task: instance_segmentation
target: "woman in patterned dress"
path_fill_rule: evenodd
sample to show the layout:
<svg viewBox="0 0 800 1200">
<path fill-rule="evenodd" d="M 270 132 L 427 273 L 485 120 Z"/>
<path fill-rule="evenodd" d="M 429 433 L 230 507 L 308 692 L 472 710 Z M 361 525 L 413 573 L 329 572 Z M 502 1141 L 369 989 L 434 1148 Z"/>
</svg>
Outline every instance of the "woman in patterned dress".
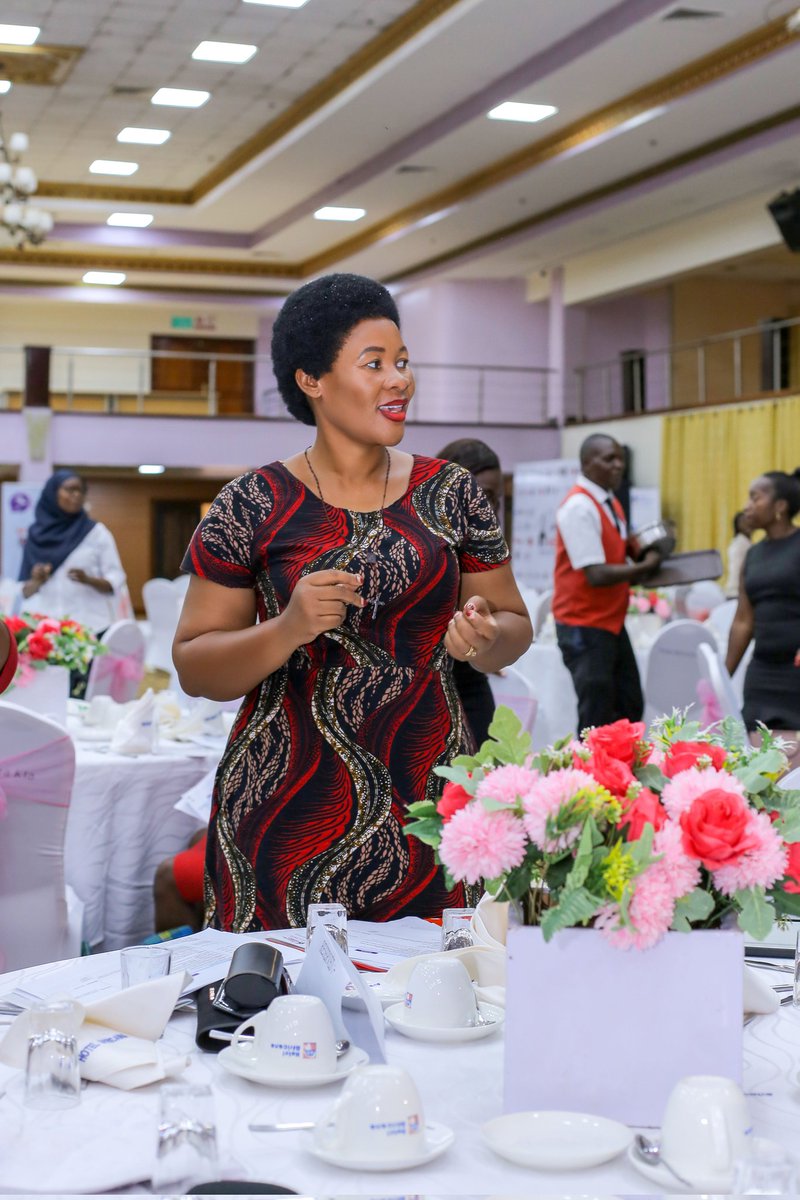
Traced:
<svg viewBox="0 0 800 1200">
<path fill-rule="evenodd" d="M 274 326 L 273 367 L 286 405 L 296 418 L 317 428 L 314 442 L 304 452 L 245 474 L 224 487 L 193 537 L 183 567 L 193 573 L 175 640 L 174 659 L 185 692 L 226 701 L 246 693 L 218 771 L 208 835 L 205 894 L 207 924 L 238 932 L 303 925 L 308 903 L 322 900 L 343 902 L 351 917 L 381 921 L 407 915 L 432 916 L 471 900 L 462 884 L 449 891 L 428 847 L 402 833 L 408 803 L 438 796 L 442 782 L 432 771 L 468 747 L 469 739 L 451 673 L 454 658 L 492 672 L 516 660 L 532 641 L 530 621 L 509 567 L 508 552 L 491 506 L 468 471 L 454 464 L 398 451 L 415 385 L 394 302 L 384 287 L 361 276 L 336 274 L 306 284 L 288 298 Z"/>
</svg>

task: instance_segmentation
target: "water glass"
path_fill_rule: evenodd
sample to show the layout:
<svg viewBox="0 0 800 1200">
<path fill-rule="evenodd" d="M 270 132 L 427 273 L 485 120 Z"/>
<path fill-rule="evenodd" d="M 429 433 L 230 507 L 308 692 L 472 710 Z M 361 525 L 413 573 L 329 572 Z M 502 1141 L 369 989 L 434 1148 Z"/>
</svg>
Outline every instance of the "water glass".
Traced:
<svg viewBox="0 0 800 1200">
<path fill-rule="evenodd" d="M 218 1177 L 217 1139 L 213 1095 L 210 1086 L 179 1082 L 165 1085 L 160 1089 L 156 1157 L 152 1180 L 153 1190 L 158 1193 L 183 1193 L 196 1184 Z"/>
<path fill-rule="evenodd" d="M 800 1180 L 796 1163 L 788 1157 L 782 1146 L 763 1138 L 753 1137 L 747 1140 L 747 1154 L 735 1162 L 732 1194 L 737 1195 L 796 1195 Z"/>
<path fill-rule="evenodd" d="M 343 905 L 336 903 L 312 903 L 307 906 L 306 949 L 309 945 L 313 933 L 318 925 L 324 925 L 346 956 L 348 952 L 347 912 Z"/>
<path fill-rule="evenodd" d="M 474 945 L 474 938 L 471 923 L 475 908 L 450 908 L 444 910 L 442 916 L 442 926 L 441 949 L 445 951 L 465 948 Z"/>
<path fill-rule="evenodd" d="M 123 948 L 120 952 L 120 964 L 122 987 L 126 988 L 170 974 L 172 948 L 162 944 L 142 945 Z"/>
<path fill-rule="evenodd" d="M 48 1110 L 59 1110 L 72 1107 L 80 1103 L 81 1087 L 77 1035 L 82 1019 L 81 1011 L 74 1001 L 67 999 L 36 1002 L 29 1011 L 29 1037 L 24 1088 L 24 1102 L 27 1107 Z"/>
</svg>

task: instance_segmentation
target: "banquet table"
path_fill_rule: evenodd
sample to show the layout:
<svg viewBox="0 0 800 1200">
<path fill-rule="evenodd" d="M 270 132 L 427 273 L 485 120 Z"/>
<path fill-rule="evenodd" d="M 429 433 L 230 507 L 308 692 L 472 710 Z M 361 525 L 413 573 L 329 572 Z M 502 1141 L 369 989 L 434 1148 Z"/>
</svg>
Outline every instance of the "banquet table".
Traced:
<svg viewBox="0 0 800 1200">
<path fill-rule="evenodd" d="M 227 1073 L 217 1058 L 194 1049 L 194 1017 L 189 1013 L 174 1014 L 163 1036 L 169 1045 L 192 1056 L 184 1077 L 188 1082 L 209 1084 L 213 1092 L 223 1177 L 278 1184 L 305 1195 L 439 1196 L 576 1194 L 609 1195 L 663 1194 L 664 1188 L 645 1179 L 624 1156 L 589 1170 L 541 1171 L 517 1166 L 496 1156 L 481 1138 L 481 1125 L 502 1112 L 503 1032 L 482 1040 L 452 1045 L 413 1041 L 387 1028 L 386 1060 L 409 1070 L 419 1089 L 426 1119 L 453 1128 L 456 1141 L 441 1157 L 424 1166 L 396 1172 L 366 1173 L 328 1166 L 311 1155 L 306 1132 L 258 1134 L 249 1131 L 248 1122 L 303 1121 L 320 1119 L 338 1096 L 340 1084 L 299 1090 L 282 1090 L 251 1083 Z M 90 1192 L 149 1193 L 148 1178 L 154 1161 L 158 1084 L 126 1093 L 94 1082 L 85 1088 L 80 1106 L 58 1114 L 35 1112 L 22 1107 L 22 1075 L 0 1065 L 0 1142 L 0 1191 L 15 1191 L 26 1161 L 30 1162 L 26 1191 L 80 1195 Z M 800 1010 L 786 1005 L 773 1014 L 755 1017 L 744 1030 L 744 1081 L 754 1133 L 780 1142 L 790 1153 L 796 1151 L 800 1094 L 797 1077 L 800 1060 Z M 0 977 L 0 995 L 32 973 L 32 969 Z"/>
<path fill-rule="evenodd" d="M 76 739 L 76 772 L 65 837 L 65 879 L 84 903 L 83 936 L 94 948 L 109 950 L 135 943 L 154 932 L 152 887 L 156 867 L 163 859 L 184 848 L 200 822 L 174 807 L 177 800 L 218 762 L 225 742 L 197 744 L 161 740 L 156 753 L 131 756 L 111 752 L 107 745 Z"/>
</svg>

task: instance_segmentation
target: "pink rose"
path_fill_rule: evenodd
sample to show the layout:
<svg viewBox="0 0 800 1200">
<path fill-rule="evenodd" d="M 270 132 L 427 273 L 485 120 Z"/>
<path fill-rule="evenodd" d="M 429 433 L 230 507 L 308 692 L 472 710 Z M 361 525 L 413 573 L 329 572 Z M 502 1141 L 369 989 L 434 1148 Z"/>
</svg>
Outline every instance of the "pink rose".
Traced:
<svg viewBox="0 0 800 1200">
<path fill-rule="evenodd" d="M 681 813 L 679 820 L 682 831 L 683 848 L 688 856 L 699 860 L 708 870 L 712 871 L 737 861 L 742 855 L 758 846 L 758 841 L 748 828 L 750 811 L 744 801 L 734 793 L 717 788 L 709 790 L 696 798 L 689 809 Z"/>
<path fill-rule="evenodd" d="M 680 772 L 696 767 L 700 758 L 705 757 L 710 758 L 710 765 L 716 769 L 723 769 L 728 754 L 723 747 L 704 742 L 680 741 L 672 744 L 666 754 L 661 769 L 667 777 L 672 778 Z"/>
<path fill-rule="evenodd" d="M 638 794 L 626 807 L 617 828 L 628 826 L 627 837 L 628 841 L 635 841 L 641 837 L 646 824 L 652 825 L 655 831 L 661 830 L 667 819 L 667 815 L 657 795 L 648 788 L 642 788 Z"/>
<path fill-rule="evenodd" d="M 621 760 L 612 757 L 601 746 L 593 748 L 592 754 L 588 761 L 584 761 L 575 755 L 574 766 L 593 776 L 596 781 L 614 795 L 621 799 L 625 797 L 629 787 L 635 780 L 629 765 Z"/>
<path fill-rule="evenodd" d="M 637 759 L 637 755 L 645 733 L 645 725 L 642 721 L 633 723 L 626 719 L 622 719 L 610 724 L 591 729 L 586 737 L 587 746 L 593 751 L 599 747 L 613 758 L 632 766 Z"/>
</svg>

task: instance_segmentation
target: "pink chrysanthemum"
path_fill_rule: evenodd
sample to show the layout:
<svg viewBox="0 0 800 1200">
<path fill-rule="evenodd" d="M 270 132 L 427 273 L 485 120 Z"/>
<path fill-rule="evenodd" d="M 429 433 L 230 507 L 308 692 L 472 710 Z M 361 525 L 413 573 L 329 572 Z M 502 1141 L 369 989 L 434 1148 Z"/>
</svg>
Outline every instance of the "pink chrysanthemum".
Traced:
<svg viewBox="0 0 800 1200">
<path fill-rule="evenodd" d="M 538 772 L 512 764 L 499 767 L 493 770 L 481 781 L 476 790 L 476 797 L 480 799 L 491 799 L 499 803 L 512 805 L 523 799 L 539 776 Z"/>
<path fill-rule="evenodd" d="M 662 801 L 670 816 L 677 820 L 680 814 L 688 810 L 697 798 L 712 789 L 718 789 L 732 793 L 738 797 L 746 799 L 745 789 L 740 781 L 734 776 L 725 771 L 709 767 L 703 769 L 693 768 L 678 772 L 665 786 L 662 793 Z"/>
<path fill-rule="evenodd" d="M 525 830 L 521 820 L 511 812 L 497 811 L 489 814 L 481 803 L 473 802 L 456 813 L 444 827 L 439 848 L 440 857 L 454 878 L 475 884 L 484 878 L 492 879 L 520 864 L 524 858 L 526 846 Z"/>
<path fill-rule="evenodd" d="M 700 867 L 698 862 L 688 857 L 683 849 L 683 833 L 679 824 L 669 820 L 655 835 L 653 845 L 653 853 L 662 856 L 658 866 L 665 876 L 675 899 L 688 895 L 700 883 Z"/>
<path fill-rule="evenodd" d="M 546 851 L 553 852 L 567 848 L 579 837 L 583 822 L 579 817 L 575 825 L 555 838 L 548 837 L 546 830 L 549 816 L 555 818 L 561 809 L 576 797 L 579 792 L 598 789 L 599 785 L 593 776 L 584 771 L 568 768 L 552 772 L 537 779 L 523 799 L 523 821 L 529 837 L 537 845 Z"/>
<path fill-rule="evenodd" d="M 619 907 L 615 904 L 605 906 L 594 922 L 610 943 L 618 948 L 643 950 L 652 947 L 669 929 L 674 916 L 675 900 L 667 874 L 659 868 L 660 864 L 655 864 L 637 878 L 634 895 L 627 910 L 631 926 L 619 925 Z"/>
<path fill-rule="evenodd" d="M 784 876 L 788 863 L 788 851 L 780 835 L 765 812 L 750 811 L 746 832 L 748 837 L 758 839 L 758 845 L 745 852 L 737 862 L 718 868 L 712 875 L 714 885 L 726 895 L 733 895 L 737 890 L 758 886 L 768 887 Z"/>
</svg>

